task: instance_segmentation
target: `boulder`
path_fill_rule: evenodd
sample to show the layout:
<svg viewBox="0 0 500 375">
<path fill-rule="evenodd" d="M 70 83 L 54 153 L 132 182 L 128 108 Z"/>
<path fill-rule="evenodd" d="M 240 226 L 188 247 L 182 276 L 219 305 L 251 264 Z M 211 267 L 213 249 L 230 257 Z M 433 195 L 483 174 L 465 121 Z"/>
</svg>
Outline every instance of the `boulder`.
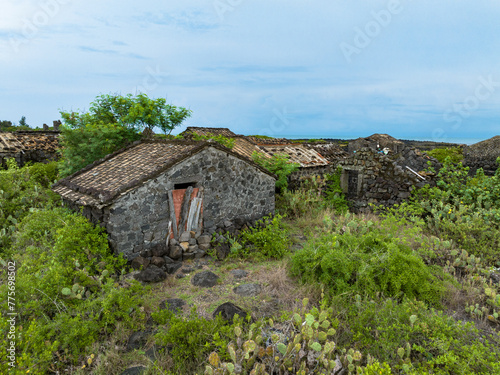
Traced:
<svg viewBox="0 0 500 375">
<path fill-rule="evenodd" d="M 216 285 L 219 277 L 217 275 L 210 271 L 204 271 L 194 275 L 191 280 L 191 283 L 196 286 L 205 287 L 212 287 Z"/>
<path fill-rule="evenodd" d="M 248 276 L 248 272 L 240 269 L 234 269 L 236 270 L 231 270 L 230 272 L 233 276 L 236 279 L 240 279 L 244 278 Z"/>
<path fill-rule="evenodd" d="M 238 286 L 233 289 L 234 293 L 235 293 L 241 296 L 248 297 L 257 295 L 261 292 L 262 288 L 260 284 L 252 283 L 254 284 L 243 284 Z"/>
<path fill-rule="evenodd" d="M 183 259 L 184 261 L 191 260 L 195 259 L 196 254 L 191 252 L 185 252 L 183 255 Z"/>
<path fill-rule="evenodd" d="M 166 245 L 167 244 L 161 243 L 155 245 L 152 250 L 152 255 L 157 257 L 161 257 L 168 254 L 168 249 Z"/>
<path fill-rule="evenodd" d="M 165 265 L 165 261 L 162 257 L 154 256 L 151 260 L 151 264 L 156 266 L 160 268 L 161 268 Z"/>
<path fill-rule="evenodd" d="M 137 256 L 139 257 L 134 258 L 131 263 L 131 267 L 137 270 L 142 269 L 146 269 L 150 263 L 150 260 L 145 258 L 141 256 Z"/>
<path fill-rule="evenodd" d="M 207 235 L 202 235 L 197 238 L 198 245 L 210 245 L 211 240 L 211 236 Z"/>
<path fill-rule="evenodd" d="M 184 300 L 177 298 L 172 298 L 161 302 L 159 306 L 161 310 L 165 310 L 166 309 L 176 314 L 181 311 L 183 310 L 184 306 L 186 306 L 186 302 Z"/>
<path fill-rule="evenodd" d="M 165 262 L 165 264 L 170 264 L 174 263 L 174 260 L 171 258 L 167 256 L 164 256 L 163 258 Z"/>
<path fill-rule="evenodd" d="M 146 372 L 147 368 L 143 366 L 136 366 L 127 369 L 123 371 L 120 375 L 140 375 Z"/>
<path fill-rule="evenodd" d="M 167 275 L 164 271 L 156 266 L 152 265 L 150 265 L 150 266 L 135 276 L 135 279 L 144 282 L 153 283 L 162 281 L 166 279 Z"/>
<path fill-rule="evenodd" d="M 138 331 L 133 333 L 132 333 L 128 340 L 126 348 L 126 352 L 130 351 L 142 349 L 146 344 L 151 332 L 145 331 Z"/>
<path fill-rule="evenodd" d="M 185 231 L 180 235 L 179 240 L 179 242 L 188 242 L 191 237 L 191 235 L 189 231 Z"/>
<path fill-rule="evenodd" d="M 206 244 L 198 244 L 198 249 L 201 250 L 205 251 L 209 249 L 210 247 L 210 243 Z"/>
<path fill-rule="evenodd" d="M 182 263 L 181 262 L 177 262 L 179 263 L 166 264 L 165 268 L 167 273 L 169 274 L 173 274 L 179 269 L 182 267 Z"/>
<path fill-rule="evenodd" d="M 177 245 L 173 246 L 171 246 L 170 249 L 169 255 L 173 260 L 177 260 L 181 258 L 182 256 L 182 252 L 183 252 L 181 247 Z"/>
<path fill-rule="evenodd" d="M 237 315 L 243 318 L 244 318 L 249 314 L 239 307 L 230 302 L 227 302 L 217 307 L 213 314 L 213 318 L 217 317 L 220 314 L 222 318 L 229 321 L 233 321 L 234 316 Z"/>
<path fill-rule="evenodd" d="M 189 242 L 182 242 L 181 241 L 180 246 L 183 252 L 187 252 L 189 249 Z"/>
</svg>

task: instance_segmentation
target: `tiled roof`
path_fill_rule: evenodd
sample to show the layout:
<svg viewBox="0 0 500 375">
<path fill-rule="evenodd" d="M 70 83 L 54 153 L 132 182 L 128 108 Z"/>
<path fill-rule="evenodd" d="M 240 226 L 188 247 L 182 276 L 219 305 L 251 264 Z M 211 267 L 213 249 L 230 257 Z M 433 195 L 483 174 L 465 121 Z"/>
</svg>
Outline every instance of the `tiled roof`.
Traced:
<svg viewBox="0 0 500 375">
<path fill-rule="evenodd" d="M 160 141 L 162 140 L 137 142 L 126 148 L 107 156 L 103 159 L 92 164 L 53 185 L 53 190 L 69 200 L 86 205 L 104 205 L 110 202 L 121 193 L 157 176 L 173 165 L 183 160 L 207 147 L 217 148 L 238 157 L 243 158 L 215 142 Z M 252 163 L 255 167 L 268 174 L 273 175 L 261 167 L 245 158 L 246 161 Z"/>
<path fill-rule="evenodd" d="M 245 136 L 246 139 L 253 143 L 257 145 L 287 145 L 292 143 L 291 141 L 285 138 L 262 138 L 255 136 Z"/>
<path fill-rule="evenodd" d="M 348 156 L 349 154 L 341 148 L 338 144 L 332 143 L 316 143 L 312 144 L 307 144 L 306 146 L 316 151 L 330 162 L 335 162 L 339 160 Z"/>
<path fill-rule="evenodd" d="M 201 127 L 188 127 L 185 131 L 181 133 L 181 135 L 186 136 L 192 133 L 205 136 L 216 135 L 214 136 L 221 135 L 225 137 L 232 137 L 236 136 L 236 134 L 227 128 L 223 128 Z"/>
<path fill-rule="evenodd" d="M 259 146 L 261 150 L 262 150 L 270 155 L 279 154 L 286 154 L 290 156 L 289 162 L 299 163 L 301 167 L 314 167 L 321 166 L 330 164 L 327 159 L 326 159 L 316 151 L 308 148 L 303 145 L 297 144 L 289 144 L 287 145 L 273 145 Z"/>
<path fill-rule="evenodd" d="M 6 132 L 4 133 L 0 133 L 0 153 L 17 153 L 23 151 L 23 146 L 19 141 L 15 134 L 16 133 Z"/>
<path fill-rule="evenodd" d="M 463 152 L 465 157 L 488 158 L 492 158 L 496 159 L 500 154 L 500 136 L 494 136 L 494 137 L 471 145 L 464 148 Z"/>
<path fill-rule="evenodd" d="M 51 152 L 55 152 L 59 145 L 58 140 L 59 132 L 26 131 L 24 132 L 0 132 L 0 153 L 14 153 L 41 150 Z"/>
<path fill-rule="evenodd" d="M 270 156 L 266 153 L 262 152 L 262 150 L 257 146 L 251 142 L 246 139 L 246 137 L 241 136 L 239 137 L 234 137 L 234 146 L 232 149 L 232 151 L 246 157 L 250 159 L 252 159 L 252 153 L 257 152 L 267 156 Z"/>
</svg>

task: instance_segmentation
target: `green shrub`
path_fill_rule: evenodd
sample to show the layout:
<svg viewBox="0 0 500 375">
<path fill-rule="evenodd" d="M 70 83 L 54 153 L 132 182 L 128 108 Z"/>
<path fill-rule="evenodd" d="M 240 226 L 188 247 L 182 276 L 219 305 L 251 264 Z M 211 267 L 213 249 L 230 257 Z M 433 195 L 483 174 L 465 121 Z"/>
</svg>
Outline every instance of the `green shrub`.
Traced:
<svg viewBox="0 0 500 375">
<path fill-rule="evenodd" d="M 292 191 L 288 190 L 283 190 L 278 194 L 276 196 L 276 209 L 278 213 L 292 219 L 302 217 L 309 214 L 316 215 L 324 206 L 324 199 L 322 195 L 321 183 L 317 177 L 312 177 L 303 181 L 298 188 Z"/>
<path fill-rule="evenodd" d="M 228 323 L 219 316 L 212 320 L 208 320 L 198 316 L 193 309 L 189 317 L 182 317 L 169 313 L 167 326 L 155 335 L 156 343 L 165 346 L 169 347 L 169 353 L 173 360 L 176 373 L 187 374 L 191 374 L 195 373 L 199 370 L 211 351 L 218 350 L 224 358 L 226 355 L 226 348 L 232 336 L 233 330 L 233 325 Z"/>
<path fill-rule="evenodd" d="M 338 167 L 335 173 L 329 174 L 326 175 L 325 201 L 325 206 L 334 208 L 336 212 L 340 214 L 344 214 L 349 211 L 349 206 L 341 187 L 340 180 L 342 171 L 342 167 Z"/>
<path fill-rule="evenodd" d="M 205 141 L 212 140 L 218 143 L 227 148 L 232 149 L 234 146 L 235 140 L 236 139 L 232 138 L 225 137 L 219 134 L 219 135 L 210 134 L 208 135 L 200 135 L 195 133 L 193 133 L 189 135 L 193 140 L 198 141 Z M 184 139 L 184 137 L 180 134 L 175 137 L 175 139 Z"/>
<path fill-rule="evenodd" d="M 436 158 L 439 162 L 444 163 L 448 157 L 451 162 L 456 164 L 463 160 L 463 151 L 461 147 L 454 147 L 452 148 L 438 148 L 425 152 L 430 156 Z"/>
<path fill-rule="evenodd" d="M 376 225 L 373 221 L 353 220 L 348 222 L 338 230 L 333 228 L 334 223 L 330 224 L 331 228 L 330 232 L 326 231 L 315 238 L 310 239 L 303 248 L 293 254 L 291 260 L 291 273 L 306 282 L 319 282 L 334 294 L 348 293 L 352 294 L 363 293 L 374 295 L 381 293 L 387 296 L 403 296 L 416 297 L 430 303 L 439 304 L 444 288 L 443 283 L 434 275 L 435 271 L 425 264 L 420 256 L 415 252 L 404 238 L 394 237 L 394 231 L 390 229 L 391 222 Z"/>
<path fill-rule="evenodd" d="M 43 163 L 36 163 L 28 167 L 29 173 L 34 181 L 39 184 L 45 188 L 49 188 L 51 184 L 53 184 L 58 178 L 58 173 L 59 173 L 58 169 L 59 163 L 55 161 L 45 164 Z"/>
<path fill-rule="evenodd" d="M 246 257 L 270 259 L 281 259 L 289 250 L 291 243 L 289 236 L 288 230 L 282 218 L 279 214 L 272 218 L 267 216 L 256 222 L 255 226 L 241 232 L 240 238 L 232 243 L 230 257 Z"/>
<path fill-rule="evenodd" d="M 500 336 L 495 332 L 486 334 L 475 327 L 473 323 L 458 321 L 438 311 L 428 308 L 424 303 L 405 299 L 401 304 L 391 300 L 358 299 L 352 300 L 343 299 L 343 303 L 349 311 L 338 329 L 339 346 L 356 346 L 361 352 L 389 365 L 393 370 L 402 370 L 406 373 L 419 374 L 429 373 L 440 374 L 493 374 L 500 373 L 500 364 L 498 360 L 500 353 Z"/>
<path fill-rule="evenodd" d="M 10 168 L 5 171 L 0 171 L 0 256 L 7 253 L 9 248 L 12 236 L 16 230 L 16 225 L 32 210 L 45 207 L 49 208 L 61 201 L 59 196 L 43 186 L 40 182 L 45 181 L 46 176 L 51 178 L 54 176 L 51 171 L 54 167 L 54 163 L 46 166 L 35 164 L 35 166 L 19 168 L 12 158 L 8 163 Z"/>
<path fill-rule="evenodd" d="M 334 209 L 336 213 L 341 214 L 348 212 L 348 203 L 344 195 L 340 186 L 340 180 L 341 168 L 334 173 L 323 176 L 309 176 L 301 178 L 299 186 L 292 191 L 286 190 L 282 190 L 276 197 L 276 208 L 278 212 L 291 218 L 298 218 L 308 214 L 315 215 L 325 208 L 329 208 Z"/>
<path fill-rule="evenodd" d="M 269 171 L 275 174 L 278 178 L 276 182 L 276 187 L 280 190 L 287 190 L 288 184 L 287 177 L 292 173 L 298 170 L 300 166 L 298 163 L 293 163 L 289 161 L 289 156 L 285 154 L 276 154 L 269 158 L 262 154 L 255 151 L 252 155 L 253 161 L 260 165 Z"/>
<path fill-rule="evenodd" d="M 460 162 L 457 166 L 447 161 L 439 172 L 437 178 L 437 186 L 433 187 L 427 186 L 414 191 L 410 200 L 391 211 L 391 215 L 398 217 L 412 217 L 425 219 L 425 224 L 429 232 L 436 236 L 455 241 L 458 245 L 474 255 L 487 259 L 490 264 L 500 266 L 500 174 L 490 177 L 485 176 L 481 168 L 474 177 L 468 176 L 468 168 L 463 167 Z"/>
<path fill-rule="evenodd" d="M 124 327 L 132 327 L 142 314 L 138 308 L 143 290 L 139 283 L 133 281 L 127 289 L 119 287 L 115 280 L 125 263 L 123 258 L 113 256 L 110 250 L 102 228 L 94 226 L 83 217 L 64 208 L 35 210 L 22 219 L 13 237 L 11 259 L 17 263 L 16 292 L 16 311 L 18 315 L 18 327 L 24 327 L 22 340 L 19 340 L 18 351 L 23 353 L 20 368 L 38 373 L 56 372 L 66 365 L 78 363 L 85 352 L 98 339 L 114 330 L 118 321 Z M 0 293 L 7 294 L 6 285 L 1 284 Z M 6 300 L 0 304 L 0 308 L 7 310 Z M 57 356 L 58 360 L 54 361 L 53 356 Z"/>
</svg>

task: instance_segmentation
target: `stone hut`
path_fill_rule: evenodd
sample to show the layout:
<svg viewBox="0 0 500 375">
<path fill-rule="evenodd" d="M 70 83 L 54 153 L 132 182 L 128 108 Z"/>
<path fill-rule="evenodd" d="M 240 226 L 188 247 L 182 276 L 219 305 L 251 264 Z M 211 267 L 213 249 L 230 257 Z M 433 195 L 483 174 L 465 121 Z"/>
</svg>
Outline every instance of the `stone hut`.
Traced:
<svg viewBox="0 0 500 375">
<path fill-rule="evenodd" d="M 46 162 L 58 159 L 57 151 L 59 146 L 58 138 L 60 133 L 59 131 L 19 131 L 17 132 L 0 132 L 0 163 L 4 166 L 6 158 L 14 158 L 20 167 L 29 162 Z"/>
<path fill-rule="evenodd" d="M 498 167 L 499 167 L 495 160 L 500 156 L 500 136 L 496 136 L 486 140 L 482 141 L 469 146 L 464 147 L 463 151 L 464 157 L 464 165 L 469 167 L 469 174 L 474 175 L 479 168 L 483 168 L 485 174 L 490 176 L 494 175 Z"/>
<path fill-rule="evenodd" d="M 179 255 L 170 254 L 172 239 L 180 241 L 187 231 L 190 242 L 203 234 L 213 234 L 218 228 L 231 226 L 231 222 L 248 223 L 274 212 L 275 176 L 251 161 L 214 142 L 143 140 L 114 153 L 55 184 L 52 189 L 59 194 L 67 204 L 76 209 L 83 207 L 83 213 L 95 223 L 99 222 L 106 228 L 111 247 L 115 252 L 124 254 L 130 260 L 151 249 L 179 260 Z M 182 258 L 189 259 L 193 254 L 186 248 Z"/>
<path fill-rule="evenodd" d="M 413 172 L 395 163 L 389 156 L 378 153 L 370 148 L 365 147 L 352 154 L 338 163 L 342 167 L 341 186 L 348 200 L 352 202 L 352 210 L 356 212 L 370 212 L 369 204 L 382 205 L 389 206 L 401 202 L 409 197 L 411 192 L 415 186 L 421 187 L 429 182 L 426 177 Z"/>
<path fill-rule="evenodd" d="M 353 152 L 365 147 L 371 148 L 373 150 L 377 151 L 386 148 L 390 150 L 390 153 L 396 154 L 401 152 L 406 146 L 403 142 L 389 135 L 385 134 L 374 134 L 370 136 L 365 138 L 359 138 L 348 143 L 348 152 Z"/>
</svg>

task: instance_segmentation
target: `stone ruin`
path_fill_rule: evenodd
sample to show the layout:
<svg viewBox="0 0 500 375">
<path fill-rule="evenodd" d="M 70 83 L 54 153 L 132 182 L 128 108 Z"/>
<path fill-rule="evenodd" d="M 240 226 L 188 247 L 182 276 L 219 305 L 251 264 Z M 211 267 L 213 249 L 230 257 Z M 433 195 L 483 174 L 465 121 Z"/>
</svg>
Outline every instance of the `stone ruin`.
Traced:
<svg viewBox="0 0 500 375">
<path fill-rule="evenodd" d="M 485 175 L 493 176 L 499 166 L 496 162 L 497 158 L 500 157 L 500 136 L 496 136 L 487 140 L 468 146 L 464 147 L 463 151 L 464 157 L 464 165 L 469 167 L 469 174 L 474 175 L 479 168 L 483 168 Z"/>
<path fill-rule="evenodd" d="M 379 153 L 368 147 L 363 147 L 339 162 L 338 165 L 342 167 L 341 186 L 348 200 L 352 202 L 352 211 L 357 212 L 371 212 L 370 204 L 388 206 L 400 203 L 409 197 L 412 190 L 416 187 L 421 187 L 430 182 L 429 178 L 398 164 L 388 156 Z"/>
</svg>

